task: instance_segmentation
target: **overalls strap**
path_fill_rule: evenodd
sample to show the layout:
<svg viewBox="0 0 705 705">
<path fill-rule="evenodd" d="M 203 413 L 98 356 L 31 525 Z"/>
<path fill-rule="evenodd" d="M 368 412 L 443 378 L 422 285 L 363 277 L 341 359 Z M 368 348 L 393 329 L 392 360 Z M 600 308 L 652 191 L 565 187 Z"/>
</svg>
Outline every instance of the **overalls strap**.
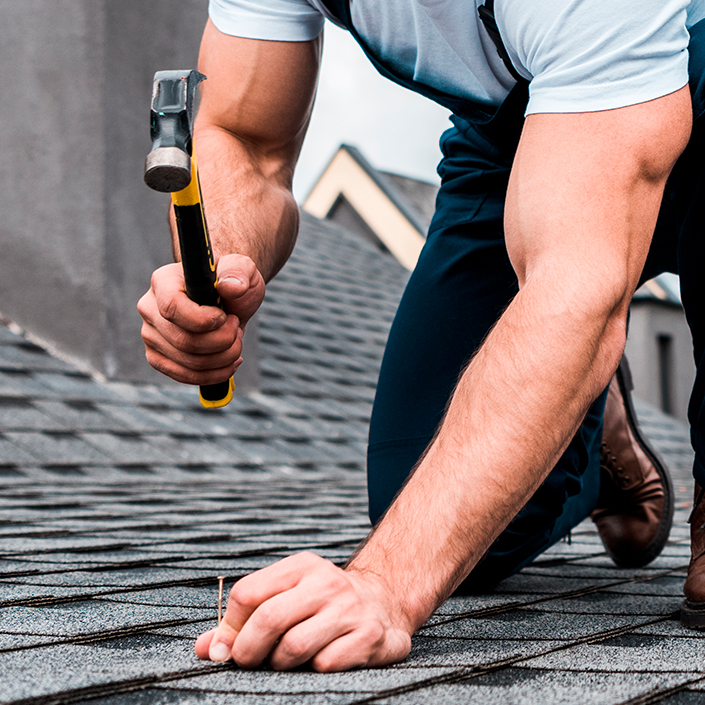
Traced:
<svg viewBox="0 0 705 705">
<path fill-rule="evenodd" d="M 323 0 L 323 3 L 329 11 L 352 35 L 380 74 L 398 84 L 415 92 L 425 96 L 449 110 L 454 114 L 475 124 L 485 124 L 491 121 L 496 112 L 497 108 L 462 98 L 455 97 L 413 79 L 404 77 L 399 74 L 392 63 L 377 57 L 358 33 L 352 23 L 349 0 Z M 520 81 L 525 83 L 525 79 L 520 77 Z"/>
<path fill-rule="evenodd" d="M 478 13 L 487 31 L 495 46 L 500 57 L 508 70 L 515 80 L 520 81 L 525 80 L 516 70 L 513 65 L 501 37 L 494 15 L 494 0 L 486 0 L 485 4 L 478 8 Z"/>
</svg>

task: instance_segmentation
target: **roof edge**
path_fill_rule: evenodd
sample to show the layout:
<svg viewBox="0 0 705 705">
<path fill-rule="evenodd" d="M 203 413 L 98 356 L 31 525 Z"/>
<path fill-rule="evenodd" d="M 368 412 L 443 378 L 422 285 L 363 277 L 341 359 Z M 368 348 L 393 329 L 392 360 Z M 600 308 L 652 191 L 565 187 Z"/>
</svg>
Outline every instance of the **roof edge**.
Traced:
<svg viewBox="0 0 705 705">
<path fill-rule="evenodd" d="M 380 171 L 374 168 L 365 158 L 359 150 L 355 147 L 346 143 L 342 143 L 336 152 L 333 158 L 342 150 L 345 150 L 350 156 L 367 175 L 373 181 L 400 212 L 419 233 L 425 238 L 427 234 L 427 228 L 420 218 L 407 204 L 405 198 L 388 178 Z"/>
</svg>

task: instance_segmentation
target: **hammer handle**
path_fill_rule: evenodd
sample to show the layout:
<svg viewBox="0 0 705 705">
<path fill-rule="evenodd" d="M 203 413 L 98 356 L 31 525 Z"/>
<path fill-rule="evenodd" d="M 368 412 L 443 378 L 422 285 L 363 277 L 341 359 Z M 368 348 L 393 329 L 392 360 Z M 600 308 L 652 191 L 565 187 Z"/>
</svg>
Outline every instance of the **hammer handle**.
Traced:
<svg viewBox="0 0 705 705">
<path fill-rule="evenodd" d="M 222 304 L 216 288 L 216 270 L 201 198 L 195 158 L 192 162 L 192 181 L 185 189 L 172 194 L 187 296 L 196 303 L 203 306 L 217 306 L 222 308 Z M 232 399 L 234 388 L 233 378 L 216 384 L 201 386 L 199 392 L 201 404 L 207 408 L 219 408 L 228 404 Z"/>
</svg>

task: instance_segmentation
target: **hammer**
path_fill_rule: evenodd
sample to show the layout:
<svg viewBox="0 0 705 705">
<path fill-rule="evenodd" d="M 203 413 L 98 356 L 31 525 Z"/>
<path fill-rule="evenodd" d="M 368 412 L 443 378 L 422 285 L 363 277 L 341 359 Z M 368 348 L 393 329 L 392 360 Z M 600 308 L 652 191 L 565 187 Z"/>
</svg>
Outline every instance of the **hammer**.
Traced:
<svg viewBox="0 0 705 705">
<path fill-rule="evenodd" d="M 222 306 L 216 287 L 216 270 L 203 207 L 192 135 L 194 97 L 197 86 L 206 77 L 196 70 L 182 71 L 160 71 L 154 75 L 151 111 L 151 127 L 152 149 L 146 158 L 144 180 L 149 187 L 157 191 L 171 193 L 177 228 L 187 296 L 201 306 Z M 199 387 L 200 403 L 207 408 L 219 408 L 228 404 L 233 396 L 234 382 L 232 377 L 224 382 Z"/>
</svg>

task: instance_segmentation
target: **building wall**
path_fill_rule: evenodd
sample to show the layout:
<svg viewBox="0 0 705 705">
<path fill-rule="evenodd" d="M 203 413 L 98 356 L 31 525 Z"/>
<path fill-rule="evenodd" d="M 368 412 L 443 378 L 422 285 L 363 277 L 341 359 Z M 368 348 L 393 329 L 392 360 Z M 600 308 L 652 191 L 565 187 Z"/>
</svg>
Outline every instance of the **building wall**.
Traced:
<svg viewBox="0 0 705 705">
<path fill-rule="evenodd" d="M 199 41 L 206 18 L 206 3 L 202 0 L 109 0 L 100 4 L 105 8 L 104 22 L 107 28 L 103 61 L 105 173 L 105 270 L 106 344 L 104 369 L 111 376 L 126 377 L 135 368 L 145 369 L 139 337 L 140 320 L 135 308 L 136 301 L 147 289 L 153 268 L 172 260 L 166 217 L 169 197 L 152 191 L 143 183 L 143 161 L 151 147 L 149 132 L 149 112 L 153 76 L 156 70 L 196 68 Z M 151 376 L 146 368 L 145 377 Z"/>
<path fill-rule="evenodd" d="M 628 339 L 626 350 L 633 376 L 636 394 L 650 403 L 686 422 L 688 403 L 695 375 L 691 338 L 682 308 L 649 300 L 635 300 L 632 304 Z"/>
<path fill-rule="evenodd" d="M 143 162 L 150 148 L 149 111 L 153 73 L 158 70 L 196 67 L 199 40 L 208 14 L 206 0 L 25 0 L 0 0 L 0 62 L 4 69 L 0 74 L 0 186 L 4 195 L 0 232 L 0 313 L 112 378 L 160 382 L 164 379 L 146 365 L 135 304 L 148 287 L 152 270 L 172 260 L 165 212 L 170 197 L 150 191 L 142 181 Z"/>
<path fill-rule="evenodd" d="M 0 44 L 0 126 L 0 182 L 4 198 L 0 223 L 0 311 L 34 332 L 56 341 L 62 348 L 101 366 L 106 312 L 101 305 L 105 276 L 104 227 L 105 218 L 104 185 L 103 98 L 103 45 L 106 32 L 102 4 L 76 0 L 28 0 L 22 3 L 5 0 L 0 3 L 0 24 L 3 28 Z"/>
</svg>

